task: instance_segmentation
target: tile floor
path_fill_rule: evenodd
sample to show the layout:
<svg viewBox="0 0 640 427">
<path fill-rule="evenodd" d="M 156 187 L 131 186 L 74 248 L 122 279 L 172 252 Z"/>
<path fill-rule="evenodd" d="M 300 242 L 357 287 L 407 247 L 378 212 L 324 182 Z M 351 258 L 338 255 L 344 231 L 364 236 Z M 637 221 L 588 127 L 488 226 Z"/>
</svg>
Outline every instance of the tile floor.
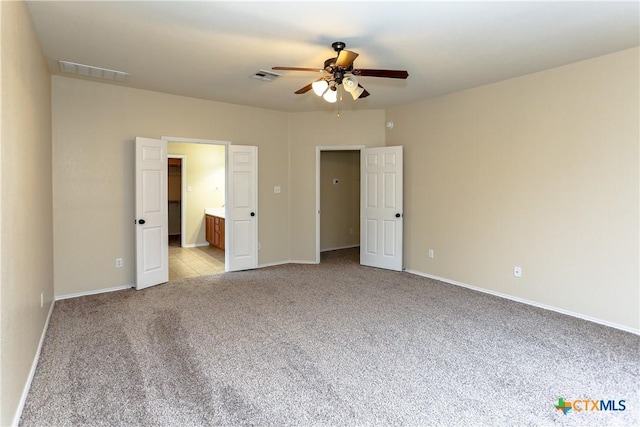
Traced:
<svg viewBox="0 0 640 427">
<path fill-rule="evenodd" d="M 180 236 L 169 236 L 169 281 L 176 280 L 185 278 L 224 273 L 224 250 L 219 249 L 210 245 L 206 246 L 190 248 L 182 248 L 180 245 Z"/>
</svg>

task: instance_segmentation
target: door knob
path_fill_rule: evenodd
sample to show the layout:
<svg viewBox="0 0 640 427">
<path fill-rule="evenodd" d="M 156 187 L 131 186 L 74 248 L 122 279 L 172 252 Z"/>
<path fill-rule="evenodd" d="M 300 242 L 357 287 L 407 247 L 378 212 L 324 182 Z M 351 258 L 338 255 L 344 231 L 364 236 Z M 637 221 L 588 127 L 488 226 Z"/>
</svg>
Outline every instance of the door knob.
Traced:
<svg viewBox="0 0 640 427">
<path fill-rule="evenodd" d="M 142 225 L 145 224 L 146 221 L 144 219 L 140 219 L 139 221 L 138 219 L 138 224 Z"/>
<path fill-rule="evenodd" d="M 250 216 L 254 217 L 255 216 L 255 212 L 251 212 L 250 215 Z"/>
<path fill-rule="evenodd" d="M 401 214 L 400 213 L 396 213 L 395 216 L 396 218 L 400 218 L 401 216 Z"/>
</svg>

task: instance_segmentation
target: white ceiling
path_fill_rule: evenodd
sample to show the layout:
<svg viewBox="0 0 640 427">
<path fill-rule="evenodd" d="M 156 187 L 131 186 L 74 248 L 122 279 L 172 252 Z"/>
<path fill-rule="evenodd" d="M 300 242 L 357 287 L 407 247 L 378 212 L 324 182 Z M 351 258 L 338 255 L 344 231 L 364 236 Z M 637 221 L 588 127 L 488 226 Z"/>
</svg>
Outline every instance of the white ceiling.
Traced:
<svg viewBox="0 0 640 427">
<path fill-rule="evenodd" d="M 284 71 L 273 83 L 250 78 L 259 69 L 271 70 L 271 66 L 322 67 L 325 59 L 335 56 L 331 46 L 333 41 L 345 41 L 348 49 L 360 53 L 354 68 L 406 69 L 410 73 L 407 80 L 361 77 L 360 82 L 371 94 L 369 98 L 353 101 L 348 96 L 341 102 L 340 109 L 383 109 L 514 77 L 618 51 L 639 45 L 639 2 L 556 2 L 402 2 L 398 1 L 314 2 L 179 1 L 103 2 L 48 1 L 29 3 L 34 25 L 53 74 L 61 74 L 58 59 L 131 73 L 127 86 L 236 104 L 286 111 L 308 111 L 337 108 L 309 92 L 300 96 L 292 93 L 320 76 L 316 73 Z"/>
</svg>

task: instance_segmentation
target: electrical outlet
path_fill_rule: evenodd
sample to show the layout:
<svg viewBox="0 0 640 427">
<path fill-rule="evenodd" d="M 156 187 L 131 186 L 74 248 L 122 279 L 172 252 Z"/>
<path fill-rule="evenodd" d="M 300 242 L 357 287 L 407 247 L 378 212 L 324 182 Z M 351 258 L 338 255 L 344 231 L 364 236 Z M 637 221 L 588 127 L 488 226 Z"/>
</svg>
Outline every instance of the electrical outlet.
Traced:
<svg viewBox="0 0 640 427">
<path fill-rule="evenodd" d="M 117 258 L 115 262 L 116 264 L 116 268 L 123 268 L 123 259 L 121 258 Z"/>
<path fill-rule="evenodd" d="M 274 186 L 274 193 L 277 194 L 281 193 L 281 187 L 279 186 Z"/>
<path fill-rule="evenodd" d="M 428 257 L 432 259 L 434 258 L 434 251 L 433 249 L 429 249 L 428 252 Z"/>
<path fill-rule="evenodd" d="M 513 273 L 515 277 L 522 277 L 522 270 L 520 266 L 514 266 L 514 268 Z"/>
<path fill-rule="evenodd" d="M 41 293 L 40 298 L 40 304 L 41 308 L 43 308 L 44 302 L 44 295 L 45 294 Z"/>
<path fill-rule="evenodd" d="M 349 228 L 349 234 L 353 234 L 353 228 Z"/>
<path fill-rule="evenodd" d="M 258 251 L 259 250 L 261 249 L 261 245 L 260 242 L 258 242 L 257 247 Z"/>
</svg>

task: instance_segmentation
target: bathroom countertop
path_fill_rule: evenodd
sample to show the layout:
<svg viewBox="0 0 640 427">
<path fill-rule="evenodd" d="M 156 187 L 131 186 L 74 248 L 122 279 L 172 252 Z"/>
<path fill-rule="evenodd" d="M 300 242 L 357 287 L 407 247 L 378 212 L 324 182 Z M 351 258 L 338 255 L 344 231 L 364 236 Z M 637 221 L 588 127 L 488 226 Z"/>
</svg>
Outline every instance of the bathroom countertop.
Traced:
<svg viewBox="0 0 640 427">
<path fill-rule="evenodd" d="M 221 208 L 205 208 L 205 214 L 208 215 L 215 216 L 221 218 L 225 218 L 225 208 L 223 207 Z"/>
</svg>

